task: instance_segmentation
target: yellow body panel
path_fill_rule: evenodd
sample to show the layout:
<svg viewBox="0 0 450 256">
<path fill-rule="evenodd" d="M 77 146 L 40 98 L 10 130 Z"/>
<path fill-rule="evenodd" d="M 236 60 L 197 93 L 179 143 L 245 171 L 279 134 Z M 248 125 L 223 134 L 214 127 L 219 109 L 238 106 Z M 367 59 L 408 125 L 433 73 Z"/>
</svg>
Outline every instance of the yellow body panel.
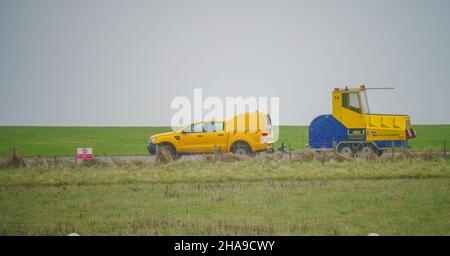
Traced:
<svg viewBox="0 0 450 256">
<path fill-rule="evenodd" d="M 408 124 L 409 117 L 401 115 L 374 115 L 369 114 L 365 115 L 367 136 L 366 137 L 367 141 L 397 140 L 406 140 L 406 129 L 409 129 Z"/>
<path fill-rule="evenodd" d="M 360 91 L 354 90 L 348 90 L 346 91 L 334 91 L 332 95 L 333 97 L 333 116 L 346 127 L 351 129 L 354 128 L 364 128 L 365 126 L 365 120 L 363 116 L 363 114 L 355 112 L 346 108 L 342 107 L 342 94 L 345 93 L 357 93 Z"/>
<path fill-rule="evenodd" d="M 341 120 L 339 120 L 342 124 L 348 128 L 361 128 L 365 127 L 365 119 L 363 114 L 357 113 L 353 111 L 343 108 L 341 108 L 341 111 L 342 115 Z"/>
<path fill-rule="evenodd" d="M 268 114 L 260 113 L 246 113 L 235 116 L 227 121 L 219 120 L 206 120 L 194 123 L 176 132 L 166 133 L 154 135 L 151 139 L 153 144 L 169 143 L 175 146 L 178 153 L 212 153 L 216 150 L 223 152 L 230 152 L 232 144 L 237 141 L 244 141 L 249 145 L 253 152 L 265 151 L 272 148 L 273 143 L 272 138 L 271 129 L 268 125 Z M 191 132 L 187 133 L 182 131 L 193 125 L 207 122 L 212 122 L 216 123 L 223 122 L 224 131 L 204 132 Z"/>
<path fill-rule="evenodd" d="M 227 139 L 225 135 L 225 131 L 220 131 L 222 132 L 212 132 L 204 133 L 204 138 L 207 143 L 207 145 L 203 148 L 203 152 L 213 152 L 215 149 L 222 152 L 226 151 L 227 145 Z"/>
</svg>

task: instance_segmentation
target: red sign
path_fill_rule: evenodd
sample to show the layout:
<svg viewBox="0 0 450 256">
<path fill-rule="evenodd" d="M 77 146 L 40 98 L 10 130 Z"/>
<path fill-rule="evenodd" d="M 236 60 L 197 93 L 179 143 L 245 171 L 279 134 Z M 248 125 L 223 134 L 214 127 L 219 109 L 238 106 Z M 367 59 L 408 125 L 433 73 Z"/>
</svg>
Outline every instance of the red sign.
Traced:
<svg viewBox="0 0 450 256">
<path fill-rule="evenodd" d="M 92 159 L 93 157 L 93 152 L 92 148 L 78 148 L 77 151 L 77 158 L 80 159 Z"/>
</svg>

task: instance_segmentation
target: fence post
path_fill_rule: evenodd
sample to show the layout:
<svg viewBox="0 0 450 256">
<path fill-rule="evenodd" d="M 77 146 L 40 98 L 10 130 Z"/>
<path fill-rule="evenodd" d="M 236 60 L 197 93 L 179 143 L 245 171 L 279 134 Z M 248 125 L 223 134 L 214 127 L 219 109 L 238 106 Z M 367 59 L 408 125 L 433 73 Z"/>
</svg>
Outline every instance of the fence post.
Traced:
<svg viewBox="0 0 450 256">
<path fill-rule="evenodd" d="M 156 155 L 155 153 L 156 157 L 156 163 L 159 163 L 159 152 L 160 154 L 159 150 L 159 146 L 160 145 L 156 144 Z"/>
<path fill-rule="evenodd" d="M 214 145 L 214 161 L 217 161 L 217 156 L 218 152 L 217 149 L 217 145 Z"/>
<path fill-rule="evenodd" d="M 395 154 L 395 143 L 393 140 L 391 143 L 392 157 L 391 161 L 392 160 L 394 160 Z"/>
<path fill-rule="evenodd" d="M 304 129 L 302 132 L 302 139 L 301 146 L 301 150 L 303 150 L 304 144 Z"/>
<path fill-rule="evenodd" d="M 333 152 L 336 153 L 337 151 L 337 145 L 335 140 L 333 140 Z"/>
<path fill-rule="evenodd" d="M 402 146 L 403 150 L 403 158 L 405 159 L 407 156 L 407 149 L 406 144 L 403 144 L 403 148 Z"/>
<path fill-rule="evenodd" d="M 306 145 L 305 141 L 306 137 L 305 134 L 307 130 L 303 130 L 302 133 L 302 145 L 301 149 L 302 151 L 305 150 L 305 143 Z"/>
<path fill-rule="evenodd" d="M 322 164 L 323 166 L 326 161 L 326 157 L 327 149 L 324 149 L 323 152 Z"/>
<path fill-rule="evenodd" d="M 443 148 L 444 158 L 446 158 L 447 154 L 447 144 L 445 139 L 443 143 Z"/>
<path fill-rule="evenodd" d="M 289 159 L 292 160 L 292 148 L 290 142 L 288 146 L 289 147 L 288 151 L 289 149 Z"/>
</svg>

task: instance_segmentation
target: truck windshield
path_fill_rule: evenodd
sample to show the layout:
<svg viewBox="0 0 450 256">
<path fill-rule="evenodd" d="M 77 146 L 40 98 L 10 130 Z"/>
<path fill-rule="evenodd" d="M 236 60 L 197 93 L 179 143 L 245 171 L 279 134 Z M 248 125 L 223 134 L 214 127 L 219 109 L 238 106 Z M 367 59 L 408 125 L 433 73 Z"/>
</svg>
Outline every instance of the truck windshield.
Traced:
<svg viewBox="0 0 450 256">
<path fill-rule="evenodd" d="M 365 114 L 369 114 L 370 112 L 367 98 L 367 94 L 366 91 L 361 91 L 360 94 L 360 99 L 362 107 L 362 113 Z"/>
</svg>

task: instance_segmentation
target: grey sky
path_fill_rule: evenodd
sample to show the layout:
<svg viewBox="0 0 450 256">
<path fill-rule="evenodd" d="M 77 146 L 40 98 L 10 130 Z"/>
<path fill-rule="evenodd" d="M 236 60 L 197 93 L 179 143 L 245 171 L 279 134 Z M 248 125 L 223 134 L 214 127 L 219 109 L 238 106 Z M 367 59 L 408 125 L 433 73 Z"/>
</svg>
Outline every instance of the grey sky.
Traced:
<svg viewBox="0 0 450 256">
<path fill-rule="evenodd" d="M 170 125 L 171 115 L 176 112 L 170 109 L 171 100 L 178 95 L 193 98 L 193 88 L 203 88 L 204 96 L 280 96 L 281 124 L 308 124 L 315 116 L 331 112 L 331 90 L 338 86 L 366 84 L 370 86 L 396 86 L 396 91 L 369 91 L 371 110 L 377 112 L 410 114 L 414 123 L 450 123 L 449 103 L 450 91 L 450 1 L 363 1 L 182 1 L 53 0 L 0 0 L 0 125 Z"/>
</svg>

